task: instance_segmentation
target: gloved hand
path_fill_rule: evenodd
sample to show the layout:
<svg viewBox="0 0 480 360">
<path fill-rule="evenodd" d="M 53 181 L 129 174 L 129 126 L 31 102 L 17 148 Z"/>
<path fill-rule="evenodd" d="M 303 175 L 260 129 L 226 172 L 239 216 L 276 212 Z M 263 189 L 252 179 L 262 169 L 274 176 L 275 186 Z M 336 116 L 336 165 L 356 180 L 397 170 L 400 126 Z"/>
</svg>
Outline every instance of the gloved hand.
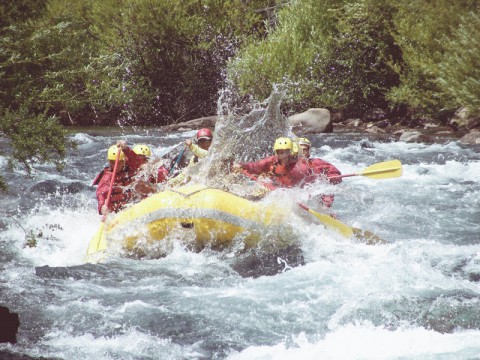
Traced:
<svg viewBox="0 0 480 360">
<path fill-rule="evenodd" d="M 118 140 L 117 142 L 117 146 L 123 150 L 127 148 L 128 146 L 126 142 L 127 141 L 122 140 Z"/>
<path fill-rule="evenodd" d="M 139 180 L 135 185 L 134 187 L 136 192 L 137 192 L 143 195 L 147 195 L 153 193 L 155 193 L 157 189 L 156 190 L 156 185 L 150 183 L 142 180 Z"/>
<path fill-rule="evenodd" d="M 321 200 L 322 200 L 322 204 L 323 206 L 328 208 L 332 206 L 334 201 L 334 195 L 322 195 Z"/>
<path fill-rule="evenodd" d="M 240 164 L 236 163 L 234 163 L 231 168 L 233 172 L 236 172 L 237 173 L 242 171 L 242 166 Z"/>
<path fill-rule="evenodd" d="M 106 215 L 108 213 L 108 209 L 106 205 L 103 205 L 101 208 L 101 215 Z"/>
</svg>

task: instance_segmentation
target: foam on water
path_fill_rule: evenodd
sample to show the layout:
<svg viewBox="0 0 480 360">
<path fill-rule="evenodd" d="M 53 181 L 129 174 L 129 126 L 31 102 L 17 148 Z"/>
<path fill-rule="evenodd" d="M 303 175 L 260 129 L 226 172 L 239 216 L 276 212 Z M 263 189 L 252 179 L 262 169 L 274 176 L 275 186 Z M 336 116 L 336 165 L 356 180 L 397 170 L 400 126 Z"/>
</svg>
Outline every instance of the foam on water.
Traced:
<svg viewBox="0 0 480 360">
<path fill-rule="evenodd" d="M 0 240 L 5 258 L 0 275 L 0 303 L 20 313 L 22 324 L 16 349 L 33 356 L 54 356 L 66 359 L 90 358 L 103 359 L 179 358 L 280 359 L 474 359 L 480 352 L 480 237 L 480 184 L 479 158 L 474 150 L 452 143 L 427 145 L 370 141 L 371 147 L 363 148 L 358 137 L 319 135 L 314 137 L 314 154 L 334 164 L 344 173 L 354 173 L 376 162 L 399 158 L 404 165 L 403 177 L 395 179 L 376 180 L 365 177 L 346 178 L 340 185 L 318 184 L 308 188 L 270 194 L 265 201 L 272 201 L 293 212 L 290 222 L 305 254 L 306 264 L 273 276 L 243 278 L 230 267 L 236 252 L 218 253 L 209 249 L 193 254 L 178 243 L 165 258 L 146 260 L 125 259 L 116 254 L 103 265 L 81 266 L 88 243 L 100 224 L 94 190 L 88 186 L 105 161 L 103 154 L 117 136 L 92 136 L 81 133 L 73 136 L 80 143 L 79 150 L 69 157 L 70 169 L 63 175 L 55 174 L 50 166 L 37 168 L 34 180 L 23 180 L 20 171 L 10 176 L 36 192 L 31 195 L 26 191 L 9 196 L 11 204 L 20 199 L 28 205 L 8 206 L 18 223 L 5 217 Z M 320 210 L 316 197 L 323 193 L 335 193 L 336 199 L 332 209 L 344 223 L 374 232 L 388 241 L 386 245 L 373 246 L 347 239 L 315 222 L 314 216 L 296 207 L 296 201 L 306 202 L 314 210 Z M 125 134 L 130 143 L 145 143 L 153 146 L 154 155 L 160 156 L 196 132 L 181 134 L 160 134 L 152 130 L 147 133 Z M 34 267 L 66 267 L 67 274 L 51 278 L 36 276 Z M 85 185 L 76 192 L 54 190 L 54 184 L 66 185 L 75 182 Z M 26 232 L 37 234 L 37 247 L 25 247 Z M 52 188 L 39 186 L 48 181 L 53 181 Z"/>
<path fill-rule="evenodd" d="M 317 342 L 310 342 L 302 332 L 293 338 L 294 346 L 288 347 L 283 343 L 272 346 L 253 346 L 239 353 L 232 353 L 227 359 L 232 360 L 262 360 L 331 359 L 347 360 L 354 359 L 401 359 L 405 358 L 414 359 L 474 359 L 480 351 L 480 345 L 478 341 L 479 331 L 475 330 L 465 331 L 449 334 L 443 334 L 422 328 L 413 328 L 407 327 L 392 331 L 366 323 L 367 324 L 349 324 L 333 331 Z"/>
</svg>

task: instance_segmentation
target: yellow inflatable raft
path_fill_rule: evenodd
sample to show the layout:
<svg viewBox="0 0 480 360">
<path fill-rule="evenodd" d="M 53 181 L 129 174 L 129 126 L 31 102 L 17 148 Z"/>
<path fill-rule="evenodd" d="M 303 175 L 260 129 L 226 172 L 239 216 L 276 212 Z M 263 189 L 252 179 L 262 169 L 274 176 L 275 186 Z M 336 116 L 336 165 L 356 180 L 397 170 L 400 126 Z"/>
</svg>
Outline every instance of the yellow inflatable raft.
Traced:
<svg viewBox="0 0 480 360">
<path fill-rule="evenodd" d="M 122 247 L 128 252 L 138 253 L 140 249 L 159 243 L 165 239 L 188 231 L 190 244 L 194 245 L 194 250 L 199 251 L 208 246 L 214 249 L 224 249 L 239 241 L 243 250 L 257 246 L 260 241 L 272 234 L 271 238 L 279 238 L 274 234 L 281 229 L 285 236 L 285 224 L 289 211 L 266 201 L 254 202 L 219 189 L 209 188 L 200 184 L 196 184 L 174 189 L 166 190 L 153 195 L 130 207 L 112 216 L 106 224 L 105 233 L 108 242 L 122 243 Z M 284 239 L 278 239 L 279 244 L 284 243 Z"/>
</svg>

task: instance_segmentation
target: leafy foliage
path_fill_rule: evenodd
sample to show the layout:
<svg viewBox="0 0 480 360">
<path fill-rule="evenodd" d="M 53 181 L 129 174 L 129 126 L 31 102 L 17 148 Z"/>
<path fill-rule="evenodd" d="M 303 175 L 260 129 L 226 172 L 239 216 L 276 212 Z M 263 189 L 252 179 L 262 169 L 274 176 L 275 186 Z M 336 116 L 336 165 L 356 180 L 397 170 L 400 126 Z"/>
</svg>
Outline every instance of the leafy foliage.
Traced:
<svg viewBox="0 0 480 360">
<path fill-rule="evenodd" d="M 238 57 L 230 63 L 230 73 L 242 91 L 252 93 L 257 97 L 263 98 L 271 91 L 274 84 L 281 84 L 291 96 L 291 107 L 296 110 L 313 104 L 346 110 L 348 112 L 360 112 L 372 107 L 385 106 L 384 90 L 398 83 L 398 79 L 390 64 L 399 60 L 399 51 L 388 31 L 388 25 L 391 19 L 391 7 L 381 1 L 369 0 L 360 1 L 304 0 L 296 0 L 280 11 L 277 28 L 271 30 L 267 40 L 254 42 L 242 50 Z"/>
<path fill-rule="evenodd" d="M 393 19 L 392 33 L 402 52 L 402 64 L 396 68 L 401 80 L 400 86 L 391 89 L 387 94 L 388 99 L 394 104 L 406 104 L 420 114 L 433 115 L 446 108 L 457 108 L 463 106 L 472 106 L 471 98 L 476 96 L 474 90 L 463 87 L 459 83 L 474 81 L 478 60 L 475 61 L 467 54 L 478 47 L 478 17 L 480 10 L 480 2 L 469 0 L 461 0 L 453 2 L 447 0 L 429 1 L 405 1 L 395 2 L 396 12 Z M 464 67 L 461 72 L 454 69 L 459 65 L 451 58 L 456 58 Z M 468 37 L 456 30 L 463 23 L 463 32 L 468 32 Z M 468 92 L 459 97 L 460 88 Z M 465 17 L 469 12 L 473 15 Z M 457 78 L 455 86 L 453 78 Z M 477 26 L 475 31 L 475 22 Z"/>
<path fill-rule="evenodd" d="M 470 12 L 462 18 L 458 28 L 454 29 L 451 37 L 445 37 L 442 39 L 446 49 L 449 49 L 448 53 L 437 66 L 437 76 L 435 81 L 448 101 L 445 102 L 444 106 L 454 110 L 461 104 L 465 105 L 471 113 L 476 113 L 480 112 L 480 58 L 478 52 L 480 48 L 480 20 L 478 13 Z"/>
<path fill-rule="evenodd" d="M 215 111 L 217 94 L 223 83 L 225 63 L 245 38 L 262 32 L 264 18 L 258 8 L 267 7 L 275 1 L 269 0 L 232 1 L 164 0 L 107 0 L 100 2 L 66 2 L 62 0 L 12 1 L 8 0 L 0 6 L 9 19 L 2 18 L 0 33 L 0 81 L 1 133 L 12 140 L 12 162 L 23 164 L 29 172 L 32 165 L 38 162 L 53 162 L 61 169 L 60 159 L 65 153 L 65 137 L 60 131 L 58 120 L 64 125 L 111 124 L 119 122 L 126 124 L 163 124 L 189 116 L 209 115 Z M 38 149 L 28 138 L 32 129 L 38 132 Z M 48 147 L 41 148 L 42 141 L 49 141 Z M 55 134 L 58 141 L 50 141 Z"/>
<path fill-rule="evenodd" d="M 242 1 L 222 1 L 210 0 L 204 1 L 138 0 L 123 9 L 120 23 L 116 23 L 118 37 L 115 41 L 123 58 L 129 59 L 131 76 L 126 87 L 126 92 L 146 90 L 143 96 L 132 96 L 129 103 L 130 113 L 144 123 L 156 124 L 170 123 L 190 116 L 205 116 L 215 113 L 218 93 L 225 81 L 223 70 L 227 59 L 233 56 L 247 29 L 251 33 L 255 33 L 263 19 L 254 10 L 256 5 L 269 4 L 269 1 L 251 1 L 246 3 Z"/>
<path fill-rule="evenodd" d="M 66 131 L 58 122 L 56 118 L 44 116 L 43 114 L 35 115 L 31 115 L 24 106 L 15 112 L 8 110 L 0 117 L 0 127 L 2 134 L 10 139 L 9 145 L 11 158 L 9 160 L 9 167 L 12 168 L 17 163 L 21 164 L 30 174 L 32 166 L 36 164 L 53 163 L 60 172 L 65 165 L 64 159 L 67 149 L 76 145 L 67 139 L 67 135 Z"/>
</svg>

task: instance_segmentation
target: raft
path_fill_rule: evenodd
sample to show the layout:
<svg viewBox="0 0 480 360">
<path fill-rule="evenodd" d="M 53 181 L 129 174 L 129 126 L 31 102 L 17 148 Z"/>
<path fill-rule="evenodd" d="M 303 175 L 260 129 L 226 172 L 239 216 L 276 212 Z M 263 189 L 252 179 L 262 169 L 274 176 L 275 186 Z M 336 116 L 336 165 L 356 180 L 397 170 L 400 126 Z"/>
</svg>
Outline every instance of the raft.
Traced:
<svg viewBox="0 0 480 360">
<path fill-rule="evenodd" d="M 113 243 L 120 243 L 124 251 L 131 254 L 137 254 L 152 245 L 161 243 L 168 239 L 180 238 L 181 232 L 188 232 L 188 241 L 195 251 L 200 251 L 206 247 L 214 249 L 225 249 L 235 245 L 243 250 L 258 246 L 262 239 L 269 237 L 277 242 L 273 246 L 286 247 L 290 241 L 289 236 L 276 236 L 276 232 L 285 235 L 285 228 L 290 211 L 267 201 L 251 201 L 222 190 L 208 187 L 201 184 L 193 184 L 178 188 L 165 190 L 150 196 L 138 203 L 131 206 L 112 216 L 107 223 L 105 230 L 108 244 Z"/>
</svg>

